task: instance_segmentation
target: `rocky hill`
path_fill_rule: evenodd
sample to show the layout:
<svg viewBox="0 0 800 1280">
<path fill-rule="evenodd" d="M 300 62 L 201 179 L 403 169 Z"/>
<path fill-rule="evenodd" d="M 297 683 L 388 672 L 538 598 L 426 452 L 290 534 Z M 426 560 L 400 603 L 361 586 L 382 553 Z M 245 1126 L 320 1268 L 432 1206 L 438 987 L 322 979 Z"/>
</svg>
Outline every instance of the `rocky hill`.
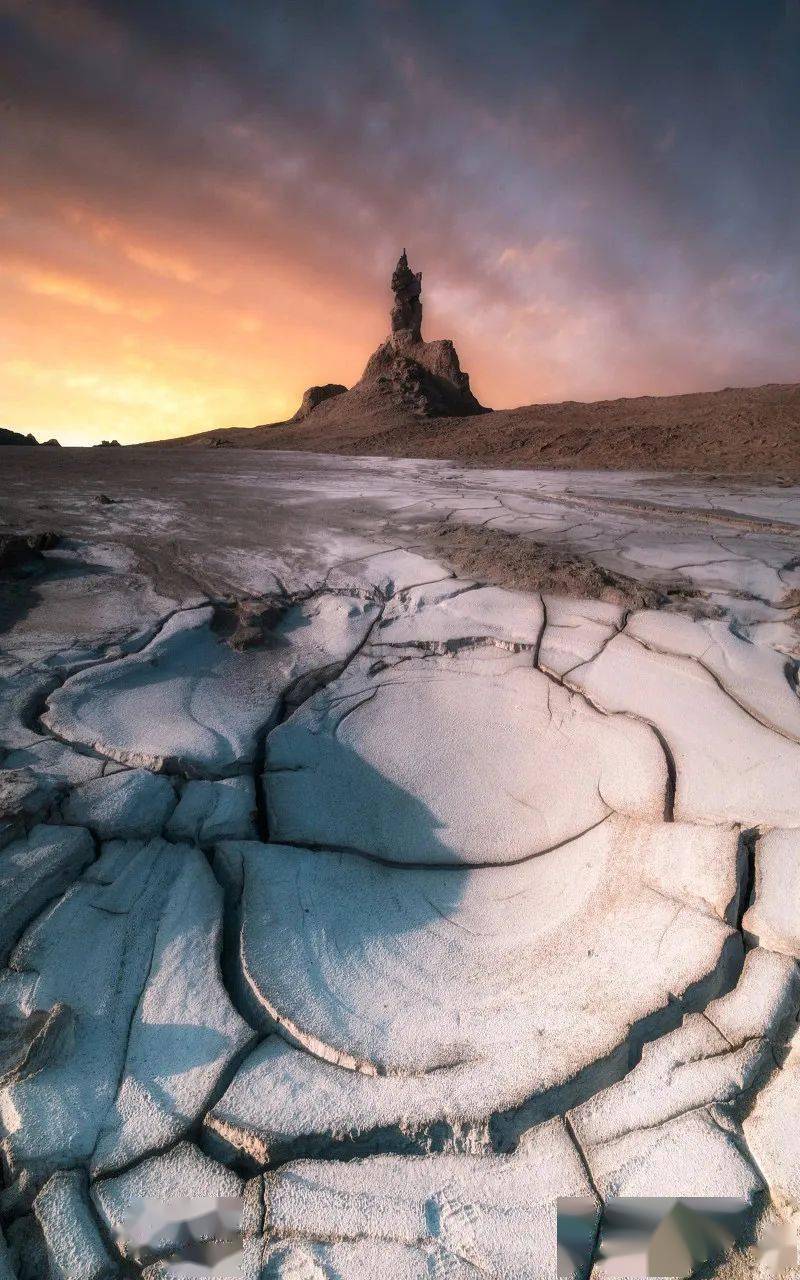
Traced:
<svg viewBox="0 0 800 1280">
<path fill-rule="evenodd" d="M 24 434 L 8 428 L 0 428 L 0 446 L 38 446 L 40 443 L 31 433 Z M 53 438 L 42 443 L 47 446 L 59 446 L 59 441 Z"/>
<path fill-rule="evenodd" d="M 398 407 L 387 407 L 375 396 L 364 395 L 359 416 L 338 412 L 343 396 L 320 405 L 301 422 L 204 433 L 170 442 L 175 445 L 289 449 L 351 454 L 445 458 L 486 465 L 531 467 L 675 469 L 729 474 L 748 473 L 800 478 L 800 384 L 792 383 L 663 397 L 645 397 L 588 403 L 570 402 L 526 406 L 468 417 L 421 418 Z"/>
<path fill-rule="evenodd" d="M 618 469 L 676 469 L 692 471 L 800 476 L 800 383 L 780 384 L 669 396 L 650 396 L 585 403 L 535 404 L 508 410 L 487 410 L 475 399 L 452 341 L 422 339 L 421 273 L 411 271 L 404 251 L 392 276 L 391 333 L 369 359 L 360 380 L 349 390 L 338 383 L 309 388 L 297 413 L 290 421 L 225 431 L 212 430 L 170 442 L 182 446 L 272 448 L 354 454 L 445 458 L 485 465 Z"/>
</svg>

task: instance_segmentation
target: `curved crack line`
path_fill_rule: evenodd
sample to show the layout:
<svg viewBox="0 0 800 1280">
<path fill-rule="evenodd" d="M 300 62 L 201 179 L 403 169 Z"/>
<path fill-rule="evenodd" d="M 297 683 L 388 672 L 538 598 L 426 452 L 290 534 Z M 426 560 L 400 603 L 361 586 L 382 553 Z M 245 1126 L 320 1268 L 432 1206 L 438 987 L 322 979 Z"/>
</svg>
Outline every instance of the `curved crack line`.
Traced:
<svg viewBox="0 0 800 1280">
<path fill-rule="evenodd" d="M 397 861 L 354 846 L 338 844 L 275 838 L 266 843 L 309 851 L 318 854 L 328 854 L 333 856 L 350 855 L 397 871 L 420 870 L 449 873 L 461 873 L 485 870 L 494 870 L 520 865 L 545 856 L 575 843 L 605 823 L 619 815 L 613 811 L 608 813 L 577 834 L 569 836 L 539 851 L 501 862 L 449 862 L 420 860 L 416 861 Z"/>
<path fill-rule="evenodd" d="M 371 1062 L 359 1059 L 343 1050 L 336 1050 L 317 1037 L 303 1029 L 274 1005 L 260 988 L 250 971 L 245 954 L 245 938 L 243 928 L 240 932 L 239 958 L 240 970 L 252 997 L 277 1034 L 293 1046 L 322 1061 L 364 1075 L 376 1077 L 387 1073 L 381 1071 Z"/>
<path fill-rule="evenodd" d="M 715 643 L 712 639 L 703 654 L 699 656 L 663 649 L 644 641 L 625 629 L 625 637 L 638 645 L 646 651 L 658 656 L 673 658 L 692 663 L 709 676 L 716 686 L 728 699 L 736 707 L 749 718 L 762 727 L 791 743 L 800 745 L 800 732 L 795 736 L 760 716 L 757 711 L 743 703 L 732 689 L 728 688 L 717 674 L 701 660 Z M 800 699 L 798 699 L 798 717 L 800 717 Z"/>
<path fill-rule="evenodd" d="M 632 720 L 645 725 L 650 729 L 658 742 L 664 757 L 667 773 L 664 802 L 664 822 L 675 822 L 674 814 L 677 791 L 678 774 L 674 754 L 665 736 L 659 727 L 643 715 L 630 711 L 613 711 L 594 701 L 586 691 L 568 682 L 566 677 L 578 669 L 591 666 L 603 650 L 601 649 L 592 659 L 580 662 L 559 677 L 549 669 L 545 667 L 538 668 L 548 679 L 584 701 L 587 705 L 604 717 L 611 718 L 618 716 Z M 603 643 L 603 649 L 616 637 L 615 633 Z"/>
</svg>

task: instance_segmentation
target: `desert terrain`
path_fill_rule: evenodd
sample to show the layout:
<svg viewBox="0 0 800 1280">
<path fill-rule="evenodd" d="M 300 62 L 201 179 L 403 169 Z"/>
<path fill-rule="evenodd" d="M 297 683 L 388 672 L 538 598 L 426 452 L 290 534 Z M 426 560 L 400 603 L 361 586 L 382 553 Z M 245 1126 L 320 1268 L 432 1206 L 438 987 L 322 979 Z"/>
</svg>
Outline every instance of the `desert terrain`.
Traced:
<svg viewBox="0 0 800 1280">
<path fill-rule="evenodd" d="M 224 447 L 308 450 L 347 454 L 442 458 L 480 466 L 682 470 L 701 474 L 760 475 L 767 479 L 800 479 L 800 384 L 777 384 L 670 396 L 646 396 L 588 403 L 575 402 L 531 405 L 472 416 L 420 416 L 399 405 L 360 396 L 356 409 L 335 399 L 322 403 L 300 421 L 201 433 L 174 441 L 183 446 L 210 446 L 221 440 Z"/>
<path fill-rule="evenodd" d="M 736 1229 L 707 1245 L 705 1274 L 756 1274 L 746 1252 L 771 1224 L 791 1223 L 800 1208 L 798 981 L 800 487 L 657 472 L 492 469 L 441 462 L 250 449 L 41 449 L 4 448 L 0 819 L 0 1124 L 3 1176 L 0 1276 L 179 1276 L 176 1218 L 217 1241 L 201 1275 L 407 1280 L 424 1276 L 522 1278 L 554 1272 L 557 1198 L 576 1197 L 583 1214 L 558 1256 L 561 1275 L 589 1276 L 602 1262 L 615 1197 L 737 1197 Z M 154 1225 L 141 1206 L 170 1203 Z"/>
<path fill-rule="evenodd" d="M 296 450 L 362 456 L 432 458 L 485 467 L 683 471 L 713 479 L 715 474 L 764 479 L 771 483 L 800 479 L 800 383 L 790 383 L 667 396 L 647 396 L 586 403 L 571 401 L 492 411 L 476 399 L 451 339 L 423 339 L 422 272 L 412 272 L 404 249 L 389 283 L 394 298 L 388 336 L 368 359 L 360 379 L 350 388 L 336 382 L 307 388 L 291 421 L 185 435 L 167 443 L 183 448 L 197 447 Z M 164 447 L 163 440 L 143 447 Z"/>
<path fill-rule="evenodd" d="M 0 0 L 3 156 L 0 256 L 0 1280 L 800 1280 L 800 0 L 686 3 L 357 0 L 334 4 L 201 0 Z"/>
</svg>

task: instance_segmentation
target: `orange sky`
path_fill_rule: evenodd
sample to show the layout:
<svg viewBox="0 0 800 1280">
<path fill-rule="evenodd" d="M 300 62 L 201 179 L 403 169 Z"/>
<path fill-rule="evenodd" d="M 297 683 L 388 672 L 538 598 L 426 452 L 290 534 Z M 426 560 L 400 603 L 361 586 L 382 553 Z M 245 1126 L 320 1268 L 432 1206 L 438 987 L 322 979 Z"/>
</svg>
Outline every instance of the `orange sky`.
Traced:
<svg viewBox="0 0 800 1280">
<path fill-rule="evenodd" d="M 112 437 L 124 442 L 169 437 L 213 427 L 247 426 L 287 418 L 298 407 L 304 388 L 317 382 L 340 381 L 351 386 L 389 327 L 391 256 L 386 259 L 384 275 L 353 290 L 345 276 L 262 244 L 258 258 L 199 230 L 170 235 L 172 229 L 119 220 L 99 208 L 64 201 L 47 207 L 47 237 L 32 251 L 9 235 L 0 253 L 0 307 L 5 318 L 2 370 L 4 419 L 15 428 L 45 438 L 54 435 L 64 444 L 84 444 Z M 425 336 L 454 336 L 477 393 L 489 404 L 518 403 L 535 391 L 544 398 L 562 389 L 548 375 L 547 360 L 502 350 L 515 339 L 511 326 L 492 352 L 493 334 L 458 321 L 459 304 L 433 285 L 425 290 Z M 4 209 L 0 223 L 13 221 Z"/>
<path fill-rule="evenodd" d="M 717 3 L 635 7 L 622 0 L 549 6 L 504 0 L 466 0 L 454 24 L 450 6 L 406 0 L 350 0 L 342 6 L 191 0 L 0 0 L 3 174 L 0 189 L 0 425 L 74 445 L 111 437 L 127 442 L 279 420 L 294 412 L 307 385 L 334 380 L 351 385 L 388 329 L 390 272 L 403 245 L 424 277 L 425 337 L 453 337 L 478 398 L 494 408 L 557 399 L 594 399 L 800 378 L 800 293 L 796 93 L 800 0 L 730 8 Z"/>
<path fill-rule="evenodd" d="M 0 253 L 1 308 L 6 318 L 2 362 L 4 417 L 15 429 L 55 435 L 65 444 L 82 444 L 110 435 L 123 441 L 167 437 L 215 426 L 251 425 L 290 416 L 308 382 L 358 378 L 360 359 L 380 337 L 380 317 L 357 299 L 339 296 L 329 282 L 311 281 L 302 268 L 264 253 L 257 265 L 201 236 L 172 239 L 145 226 L 108 220 L 101 211 L 65 205 L 50 213 L 50 228 L 58 221 L 54 250 L 26 254 L 24 247 Z"/>
</svg>

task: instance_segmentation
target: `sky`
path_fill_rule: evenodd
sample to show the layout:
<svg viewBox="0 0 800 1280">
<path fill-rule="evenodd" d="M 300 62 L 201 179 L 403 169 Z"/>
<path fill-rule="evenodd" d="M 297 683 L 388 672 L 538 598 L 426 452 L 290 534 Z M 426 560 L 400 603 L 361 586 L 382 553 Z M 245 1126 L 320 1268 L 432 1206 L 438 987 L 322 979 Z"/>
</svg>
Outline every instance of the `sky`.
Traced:
<svg viewBox="0 0 800 1280">
<path fill-rule="evenodd" d="M 800 379 L 800 0 L 211 0 L 0 0 L 0 425 L 77 445 L 115 437 L 123 443 L 283 419 L 294 412 L 307 385 L 331 381 L 352 385 L 389 327 L 390 272 L 402 246 L 423 276 L 424 337 L 452 337 L 481 402 L 496 408 L 546 401 L 660 394 Z"/>
</svg>

